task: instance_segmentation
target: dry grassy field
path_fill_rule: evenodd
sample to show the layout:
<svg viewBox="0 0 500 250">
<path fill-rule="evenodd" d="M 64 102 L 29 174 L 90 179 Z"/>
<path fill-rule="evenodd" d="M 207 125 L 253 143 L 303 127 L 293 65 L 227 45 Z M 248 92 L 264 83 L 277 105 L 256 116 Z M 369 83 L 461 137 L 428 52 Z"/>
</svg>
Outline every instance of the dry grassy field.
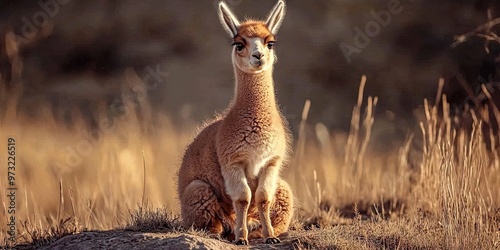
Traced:
<svg viewBox="0 0 500 250">
<path fill-rule="evenodd" d="M 436 100 L 424 100 L 421 121 L 400 146 L 386 151 L 377 150 L 377 146 L 388 142 L 371 140 L 372 125 L 378 121 L 373 115 L 378 101 L 377 97 L 364 97 L 363 90 L 367 80 L 363 77 L 360 85 L 357 105 L 353 108 L 350 134 L 328 130 L 324 124 L 309 124 L 306 116 L 315 103 L 305 102 L 299 134 L 295 139 L 293 158 L 283 175 L 293 186 L 299 201 L 296 217 L 283 247 L 306 248 L 371 249 L 500 249 L 500 134 L 494 131 L 500 120 L 500 113 L 495 106 L 469 112 L 461 117 L 452 116 L 444 95 L 437 94 Z M 66 235 L 85 231 L 126 229 L 147 232 L 171 232 L 205 236 L 200 232 L 193 232 L 179 226 L 175 176 L 183 151 L 198 130 L 195 121 L 185 120 L 182 127 L 176 126 L 165 116 L 152 111 L 145 100 L 137 102 L 125 98 L 124 107 L 126 112 L 111 123 L 107 118 L 108 107 L 102 103 L 101 112 L 93 116 L 103 124 L 98 130 L 89 131 L 82 115 L 76 109 L 71 115 L 71 122 L 55 121 L 49 104 L 36 107 L 31 115 L 16 111 L 19 97 L 15 94 L 5 95 L 6 83 L 0 83 L 2 108 L 0 123 L 0 138 L 5 152 L 8 137 L 16 138 L 16 243 L 20 247 L 46 246 Z M 1 214 L 6 215 L 9 207 L 5 169 L 3 167 L 0 189 L 2 199 Z M 0 216 L 0 233 L 1 245 L 12 245 L 7 232 L 8 217 Z M 6 152 L 1 153 L 0 165 L 7 166 Z M 134 77 L 134 72 L 128 72 L 129 77 Z"/>
</svg>

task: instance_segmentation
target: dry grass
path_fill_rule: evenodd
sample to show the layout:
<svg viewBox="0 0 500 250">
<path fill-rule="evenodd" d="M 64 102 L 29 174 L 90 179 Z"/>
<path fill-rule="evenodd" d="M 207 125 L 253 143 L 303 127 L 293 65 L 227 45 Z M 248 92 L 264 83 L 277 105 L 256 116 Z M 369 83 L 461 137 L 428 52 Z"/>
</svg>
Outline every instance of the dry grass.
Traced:
<svg viewBox="0 0 500 250">
<path fill-rule="evenodd" d="M 492 129 L 500 122 L 500 116 L 487 116 L 491 110 L 498 115 L 497 107 L 469 112 L 472 119 L 470 127 L 459 125 L 462 118 L 452 116 L 445 97 L 441 102 L 439 94 L 434 106 L 425 100 L 424 111 L 425 115 L 420 124 L 421 131 L 413 131 L 399 148 L 383 153 L 377 152 L 376 146 L 387 142 L 372 142 L 371 134 L 378 97 L 368 97 L 364 105 L 363 91 L 366 80 L 363 76 L 357 104 L 353 109 L 350 133 L 331 132 L 322 124 L 307 124 L 308 111 L 314 104 L 306 102 L 293 162 L 285 176 L 296 189 L 301 211 L 293 227 L 300 242 L 297 247 L 333 247 L 352 249 L 393 248 L 408 249 L 444 248 L 449 249 L 494 249 L 500 247 L 500 146 L 500 135 Z M 18 97 L 22 88 L 6 91 L 6 83 L 0 83 L 0 101 L 3 105 L 0 115 L 0 142 L 11 136 L 16 137 L 18 159 L 16 174 L 18 243 L 31 243 L 37 246 L 49 243 L 61 236 L 85 230 L 104 230 L 118 228 L 143 231 L 168 230 L 179 230 L 178 225 L 175 177 L 180 158 L 195 129 L 193 123 L 188 120 L 183 128 L 174 127 L 167 117 L 155 113 L 146 100 L 123 99 L 129 112 L 116 118 L 109 130 L 88 132 L 85 115 L 76 110 L 70 114 L 72 123 L 65 123 L 55 120 L 50 105 L 44 104 L 33 107 L 35 116 L 18 112 Z M 110 107 L 102 102 L 99 114 L 90 114 L 95 121 L 107 121 Z M 13 67 L 13 82 L 22 87 L 19 68 Z M 6 232 L 2 226 L 0 233 L 1 245 L 7 245 Z M 316 227 L 325 228 L 310 236 L 302 228 L 310 229 Z M 0 186 L 0 196 L 6 197 L 6 184 L 2 179 Z M 7 205 L 2 198 L 1 214 L 7 214 Z M 0 224 L 7 225 L 6 216 L 1 216 Z M 133 72 L 129 70 L 126 76 L 136 79 Z M 6 166 L 5 158 L 1 157 L 0 165 Z M 11 60 L 22 60 L 14 55 Z"/>
<path fill-rule="evenodd" d="M 176 211 L 174 174 L 178 165 L 178 160 L 190 138 L 192 132 L 187 133 L 180 129 L 175 129 L 168 118 L 159 114 L 147 116 L 152 111 L 146 100 L 123 99 L 123 109 L 128 111 L 116 118 L 111 125 L 102 127 L 107 129 L 90 130 L 86 122 L 90 116 L 76 109 L 69 114 L 72 122 L 64 123 L 56 120 L 48 102 L 32 107 L 32 113 L 28 114 L 18 111 L 19 97 L 22 91 L 21 70 L 13 66 L 13 85 L 18 87 L 7 91 L 7 83 L 0 82 L 0 101 L 2 109 L 0 115 L 0 140 L 6 142 L 8 137 L 15 137 L 17 144 L 17 167 L 16 171 L 17 199 L 16 213 L 19 242 L 34 241 L 41 237 L 38 232 L 45 232 L 52 227 L 56 228 L 69 217 L 77 231 L 84 229 L 95 229 L 104 230 L 126 225 L 130 211 L 137 210 L 146 201 L 152 207 L 163 207 Z M 103 123 L 108 121 L 108 115 L 112 114 L 110 106 L 103 102 L 99 104 L 101 113 L 90 114 L 91 118 Z M 6 198 L 6 183 L 4 179 L 0 183 L 0 195 Z M 6 232 L 4 227 L 0 227 L 1 246 L 5 244 Z M 7 205 L 4 198 L 0 207 L 1 214 L 7 214 Z M 0 216 L 0 223 L 6 226 L 7 216 Z M 137 79 L 132 71 L 128 71 L 126 77 Z M 6 157 L 1 157 L 0 163 L 6 167 Z M 187 123 L 186 127 L 190 132 L 195 128 Z M 11 61 L 22 60 L 14 55 Z"/>
<path fill-rule="evenodd" d="M 413 230 L 413 237 L 404 239 L 406 241 L 423 242 L 421 238 L 425 238 L 427 243 L 414 245 L 407 242 L 402 248 L 487 249 L 497 249 L 500 245 L 500 194 L 497 190 L 500 186 L 499 144 L 500 136 L 495 130 L 500 123 L 497 108 L 493 106 L 493 119 L 486 119 L 490 113 L 489 107 L 485 107 L 465 115 L 472 119 L 469 127 L 463 126 L 465 117 L 452 117 L 445 95 L 441 103 L 439 96 L 436 100 L 437 105 L 432 105 L 425 99 L 424 104 L 425 117 L 420 124 L 421 131 L 420 148 L 410 148 L 414 136 L 410 135 L 398 151 L 390 152 L 379 156 L 366 152 L 370 141 L 370 130 L 373 123 L 373 110 L 378 99 L 369 97 L 363 117 L 361 117 L 361 101 L 365 79 L 363 77 L 360 88 L 360 98 L 353 111 L 351 131 L 345 145 L 345 151 L 337 156 L 332 156 L 337 150 L 328 147 L 337 144 L 342 146 L 336 148 L 341 152 L 343 143 L 334 143 L 327 141 L 336 136 L 331 135 L 320 125 L 316 125 L 316 133 L 319 144 L 311 144 L 306 155 L 311 155 L 312 164 L 300 165 L 302 172 L 310 176 L 302 177 L 307 188 L 303 199 L 308 206 L 302 206 L 312 212 L 301 218 L 306 228 L 346 224 L 345 217 L 356 219 L 346 223 L 360 225 L 358 220 L 371 219 L 358 232 L 366 231 L 367 226 L 371 235 L 365 235 L 368 242 L 374 239 L 373 230 L 384 232 L 379 236 L 386 239 L 393 229 L 402 230 L 401 226 L 409 227 Z M 401 246 L 365 243 L 363 248 L 400 248 Z M 318 182 L 318 171 L 325 179 Z M 423 227 L 428 235 L 418 233 Z M 321 186 L 325 186 L 322 193 L 317 193 Z M 320 200 L 327 196 L 332 200 Z M 386 218 L 393 222 L 381 222 Z M 300 143 L 306 140 L 298 138 Z"/>
</svg>

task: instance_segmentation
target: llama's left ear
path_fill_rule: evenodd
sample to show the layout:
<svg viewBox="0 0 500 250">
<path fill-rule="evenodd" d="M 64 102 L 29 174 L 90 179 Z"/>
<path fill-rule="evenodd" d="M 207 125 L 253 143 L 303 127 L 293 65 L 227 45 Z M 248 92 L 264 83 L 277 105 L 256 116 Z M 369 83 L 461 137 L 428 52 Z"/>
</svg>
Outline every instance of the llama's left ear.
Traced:
<svg viewBox="0 0 500 250">
<path fill-rule="evenodd" d="M 285 15 L 285 3 L 283 0 L 279 0 L 277 3 L 270 12 L 266 21 L 266 24 L 270 32 L 274 35 L 276 35 L 280 27 Z"/>
</svg>

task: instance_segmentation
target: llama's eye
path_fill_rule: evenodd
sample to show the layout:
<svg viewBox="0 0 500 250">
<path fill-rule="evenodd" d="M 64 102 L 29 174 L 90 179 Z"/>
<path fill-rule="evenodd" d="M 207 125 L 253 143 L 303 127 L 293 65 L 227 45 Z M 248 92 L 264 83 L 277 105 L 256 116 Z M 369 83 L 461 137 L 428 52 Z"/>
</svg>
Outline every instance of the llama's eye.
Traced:
<svg viewBox="0 0 500 250">
<path fill-rule="evenodd" d="M 275 42 L 268 42 L 267 45 L 268 49 L 273 49 L 275 44 Z"/>
<path fill-rule="evenodd" d="M 244 46 L 242 43 L 235 43 L 233 44 L 238 52 L 241 52 L 243 50 Z"/>
</svg>

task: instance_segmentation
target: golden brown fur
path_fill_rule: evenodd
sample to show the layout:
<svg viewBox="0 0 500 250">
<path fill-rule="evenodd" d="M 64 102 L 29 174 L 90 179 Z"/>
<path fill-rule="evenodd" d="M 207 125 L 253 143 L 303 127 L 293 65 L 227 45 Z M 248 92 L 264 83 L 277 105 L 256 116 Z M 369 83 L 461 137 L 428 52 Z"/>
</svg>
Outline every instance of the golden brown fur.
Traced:
<svg viewBox="0 0 500 250">
<path fill-rule="evenodd" d="M 266 24 L 262 21 L 250 20 L 248 20 L 242 24 L 241 25 L 235 40 L 241 39 L 242 36 L 249 37 L 260 37 L 267 41 L 268 40 L 274 40 L 275 38 L 273 34 L 267 29 Z"/>
</svg>

